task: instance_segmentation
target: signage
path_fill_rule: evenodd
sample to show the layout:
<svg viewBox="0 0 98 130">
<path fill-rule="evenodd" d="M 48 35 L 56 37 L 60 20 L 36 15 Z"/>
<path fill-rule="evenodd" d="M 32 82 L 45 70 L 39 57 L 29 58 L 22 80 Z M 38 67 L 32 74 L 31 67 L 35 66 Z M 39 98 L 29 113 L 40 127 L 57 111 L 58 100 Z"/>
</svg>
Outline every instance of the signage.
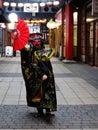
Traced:
<svg viewBox="0 0 98 130">
<path fill-rule="evenodd" d="M 40 33 L 40 27 L 41 26 L 37 25 L 28 24 L 30 34 L 31 33 Z"/>
<path fill-rule="evenodd" d="M 39 12 L 39 8 L 38 3 L 31 3 L 33 4 L 29 3 L 25 3 L 24 6 L 24 12 L 35 12 L 35 13 Z"/>
<path fill-rule="evenodd" d="M 98 15 L 98 0 L 92 0 L 92 15 Z"/>
</svg>

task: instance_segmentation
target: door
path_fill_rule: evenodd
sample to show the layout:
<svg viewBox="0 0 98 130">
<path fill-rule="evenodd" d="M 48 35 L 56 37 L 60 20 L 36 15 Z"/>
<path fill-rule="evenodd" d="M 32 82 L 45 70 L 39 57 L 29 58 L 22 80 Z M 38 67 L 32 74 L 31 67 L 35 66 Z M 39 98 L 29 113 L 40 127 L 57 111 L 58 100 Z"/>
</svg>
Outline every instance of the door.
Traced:
<svg viewBox="0 0 98 130">
<path fill-rule="evenodd" d="M 86 63 L 91 64 L 89 65 L 94 65 L 95 63 L 95 56 L 94 52 L 95 48 L 95 35 L 94 22 L 90 22 L 92 23 L 87 23 L 87 31 L 86 35 L 87 33 L 86 46 Z"/>
</svg>

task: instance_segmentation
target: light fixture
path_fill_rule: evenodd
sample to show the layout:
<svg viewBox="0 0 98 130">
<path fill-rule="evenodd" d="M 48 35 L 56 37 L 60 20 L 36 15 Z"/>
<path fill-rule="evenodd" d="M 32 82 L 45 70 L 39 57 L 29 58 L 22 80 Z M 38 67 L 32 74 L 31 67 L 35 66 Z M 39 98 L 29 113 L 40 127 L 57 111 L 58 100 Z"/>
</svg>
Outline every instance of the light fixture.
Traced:
<svg viewBox="0 0 98 130">
<path fill-rule="evenodd" d="M 28 24 L 32 23 L 31 22 L 29 19 L 27 20 L 23 20 Z"/>
<path fill-rule="evenodd" d="M 6 28 L 6 27 L 5 23 L 0 23 L 0 27 L 2 28 Z"/>
<path fill-rule="evenodd" d="M 45 19 L 39 21 L 42 23 L 46 23 L 48 21 Z"/>
<path fill-rule="evenodd" d="M 15 2 L 11 2 L 13 3 L 10 3 L 11 7 L 16 7 L 16 3 Z"/>
<path fill-rule="evenodd" d="M 7 25 L 7 29 L 10 30 L 15 30 L 16 28 L 15 23 L 8 23 Z"/>
<path fill-rule="evenodd" d="M 57 6 L 61 3 L 57 0 L 55 0 L 54 2 L 53 0 L 53 5 L 56 6 Z"/>
<path fill-rule="evenodd" d="M 16 13 L 10 13 L 8 16 L 9 20 L 13 23 L 18 22 L 18 17 Z"/>
<path fill-rule="evenodd" d="M 40 5 L 40 7 L 45 7 L 45 3 L 43 2 L 41 2 Z"/>
<path fill-rule="evenodd" d="M 78 21 L 77 17 L 78 19 L 78 13 L 76 12 L 73 13 L 73 18 L 74 24 L 77 24 L 77 19 Z"/>
<path fill-rule="evenodd" d="M 56 23 L 51 19 L 47 24 L 47 26 L 49 29 L 53 29 L 56 28 Z"/>
<path fill-rule="evenodd" d="M 5 7 L 9 6 L 9 2 L 5 2 L 4 1 L 3 6 L 7 6 Z"/>
<path fill-rule="evenodd" d="M 20 7 L 20 8 L 24 6 L 23 3 L 18 3 L 18 7 Z"/>
<path fill-rule="evenodd" d="M 40 3 L 30 3 L 30 2 L 25 3 L 19 2 L 9 2 L 11 3 L 7 2 L 3 2 L 3 6 L 7 7 L 7 6 L 11 5 L 9 6 L 14 7 L 18 6 L 20 8 L 24 6 L 27 6 L 25 7 L 30 8 L 30 6 L 31 4 L 36 7 L 37 6 L 39 5 L 37 4 L 39 4 L 40 7 L 44 7 L 47 6 L 45 7 L 54 6 L 58 6 L 60 4 L 59 0 L 47 0 L 47 2 L 44 1 L 46 0 L 41 0 Z"/>
<path fill-rule="evenodd" d="M 91 22 L 97 19 L 95 16 L 95 18 L 91 17 L 90 18 L 86 18 L 86 22 Z"/>
<path fill-rule="evenodd" d="M 46 19 L 42 19 L 30 20 L 28 19 L 24 21 L 28 24 L 39 24 L 44 23 L 42 24 L 46 23 L 47 20 Z"/>
<path fill-rule="evenodd" d="M 45 4 L 48 6 L 52 6 L 54 4 L 50 1 L 49 1 Z"/>
</svg>

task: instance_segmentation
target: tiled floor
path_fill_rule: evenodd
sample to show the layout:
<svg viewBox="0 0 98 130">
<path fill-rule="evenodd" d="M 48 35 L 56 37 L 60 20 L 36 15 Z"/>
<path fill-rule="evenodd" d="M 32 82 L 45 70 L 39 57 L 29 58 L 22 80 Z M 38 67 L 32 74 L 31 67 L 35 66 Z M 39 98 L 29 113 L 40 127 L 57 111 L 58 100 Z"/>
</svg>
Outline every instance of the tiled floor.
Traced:
<svg viewBox="0 0 98 130">
<path fill-rule="evenodd" d="M 75 63 L 64 63 L 60 61 L 56 58 L 53 58 L 51 61 L 53 68 L 55 77 L 56 89 L 57 97 L 58 109 L 56 113 L 55 111 L 55 116 L 51 120 L 47 120 L 45 117 L 37 119 L 33 118 L 33 113 L 36 111 L 35 108 L 31 108 L 26 105 L 26 94 L 25 87 L 22 75 L 21 72 L 20 59 L 19 55 L 15 57 L 4 57 L 0 58 L 0 130 L 7 129 L 7 130 L 11 129 L 16 130 L 14 129 L 21 130 L 23 129 L 28 130 L 32 129 L 36 130 L 40 129 L 55 130 L 87 130 L 98 130 L 98 68 L 87 65 L 74 62 Z"/>
</svg>

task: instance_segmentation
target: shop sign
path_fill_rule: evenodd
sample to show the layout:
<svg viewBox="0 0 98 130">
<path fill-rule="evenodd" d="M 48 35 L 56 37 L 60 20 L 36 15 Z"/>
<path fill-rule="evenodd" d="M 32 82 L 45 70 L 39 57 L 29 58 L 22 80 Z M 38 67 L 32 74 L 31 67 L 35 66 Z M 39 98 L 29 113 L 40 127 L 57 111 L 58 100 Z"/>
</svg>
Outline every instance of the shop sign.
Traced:
<svg viewBox="0 0 98 130">
<path fill-rule="evenodd" d="M 40 10 L 39 9 L 38 3 L 32 3 L 34 4 L 26 3 L 24 5 L 24 12 L 29 12 L 30 13 L 31 12 L 36 13 Z"/>
<path fill-rule="evenodd" d="M 37 25 L 28 24 L 29 31 L 31 34 L 34 33 L 40 33 L 40 27 L 41 26 Z"/>
<path fill-rule="evenodd" d="M 92 0 L 92 15 L 98 15 L 98 0 Z"/>
</svg>

